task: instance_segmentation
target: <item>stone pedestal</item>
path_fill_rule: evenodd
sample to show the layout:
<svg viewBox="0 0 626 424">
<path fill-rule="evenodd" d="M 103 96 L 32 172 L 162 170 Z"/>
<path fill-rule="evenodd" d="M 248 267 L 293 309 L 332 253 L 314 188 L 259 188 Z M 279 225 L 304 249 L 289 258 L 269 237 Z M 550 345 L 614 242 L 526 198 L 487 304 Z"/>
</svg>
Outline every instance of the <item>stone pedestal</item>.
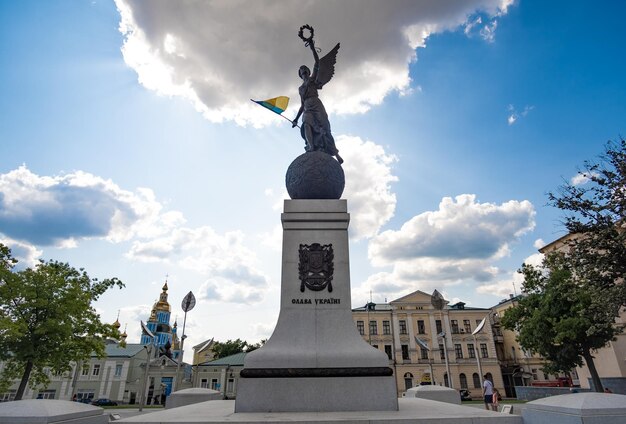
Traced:
<svg viewBox="0 0 626 424">
<path fill-rule="evenodd" d="M 406 391 L 405 397 L 411 397 L 455 404 L 460 405 L 461 403 L 460 395 L 458 391 L 454 389 L 442 386 L 432 385 L 423 385 L 414 387 Z"/>
<path fill-rule="evenodd" d="M 524 424 L 622 424 L 626 422 L 626 396 L 622 395 L 590 392 L 554 396 L 529 402 L 525 406 L 522 412 Z"/>
<path fill-rule="evenodd" d="M 66 401 L 62 400 L 40 399 L 29 399 L 9 402 L 0 404 L 0 423 L 13 424 L 47 424 L 51 423 L 60 424 L 107 424 L 109 421 L 109 416 L 104 414 L 104 410 L 102 408 L 77 402 Z"/>
<path fill-rule="evenodd" d="M 185 389 L 174 392 L 168 397 L 165 407 L 166 409 L 175 408 L 192 404 L 213 400 L 221 400 L 224 396 L 219 391 L 206 388 L 188 388 L 190 389 Z"/>
<path fill-rule="evenodd" d="M 348 229 L 349 217 L 346 200 L 286 200 L 281 218 L 283 227 L 283 244 L 281 290 L 281 310 L 274 333 L 263 347 L 248 354 L 240 377 L 235 408 L 236 412 L 341 411 L 372 410 L 389 411 L 398 409 L 395 383 L 386 354 L 368 345 L 358 333 L 352 319 L 351 308 L 348 241 Z"/>
</svg>

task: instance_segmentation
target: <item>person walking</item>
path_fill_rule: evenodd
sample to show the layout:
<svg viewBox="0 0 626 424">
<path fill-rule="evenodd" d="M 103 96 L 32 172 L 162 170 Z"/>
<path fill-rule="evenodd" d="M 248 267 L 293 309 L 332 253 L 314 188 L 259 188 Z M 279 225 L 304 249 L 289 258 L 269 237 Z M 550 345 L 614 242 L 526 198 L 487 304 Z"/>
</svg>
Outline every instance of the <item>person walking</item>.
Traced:
<svg viewBox="0 0 626 424">
<path fill-rule="evenodd" d="M 484 375 L 483 388 L 483 396 L 486 410 L 493 410 L 493 391 L 494 389 L 493 384 L 487 377 L 487 375 Z"/>
<path fill-rule="evenodd" d="M 499 409 L 500 394 L 499 394 L 498 390 L 494 388 L 493 390 L 492 403 L 492 407 L 494 411 L 498 411 Z"/>
</svg>

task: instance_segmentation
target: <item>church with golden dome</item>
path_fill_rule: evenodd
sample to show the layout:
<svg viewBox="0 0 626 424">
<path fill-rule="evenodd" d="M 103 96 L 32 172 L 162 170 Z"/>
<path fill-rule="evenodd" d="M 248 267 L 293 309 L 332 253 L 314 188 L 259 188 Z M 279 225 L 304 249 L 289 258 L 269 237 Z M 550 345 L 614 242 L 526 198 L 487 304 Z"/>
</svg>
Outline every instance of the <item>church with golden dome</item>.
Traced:
<svg viewBox="0 0 626 424">
<path fill-rule="evenodd" d="M 168 286 L 166 281 L 159 296 L 159 300 L 155 302 L 152 308 L 150 316 L 146 324 L 147 328 L 155 335 L 154 339 L 145 334 L 142 334 L 140 344 L 145 345 L 153 344 L 154 348 L 155 356 L 165 355 L 173 360 L 177 360 L 180 355 L 180 343 L 177 334 L 177 324 L 175 321 L 172 327 L 170 324 L 171 316 L 171 307 L 168 301 Z"/>
</svg>

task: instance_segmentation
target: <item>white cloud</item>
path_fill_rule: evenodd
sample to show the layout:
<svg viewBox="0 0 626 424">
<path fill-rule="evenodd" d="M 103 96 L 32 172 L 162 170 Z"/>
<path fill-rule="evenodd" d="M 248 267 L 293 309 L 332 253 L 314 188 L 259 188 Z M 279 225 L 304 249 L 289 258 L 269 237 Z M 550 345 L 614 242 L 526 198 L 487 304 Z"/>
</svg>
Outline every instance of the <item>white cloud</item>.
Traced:
<svg viewBox="0 0 626 424">
<path fill-rule="evenodd" d="M 175 212 L 162 213 L 162 204 L 157 202 L 151 190 L 140 188 L 133 192 L 122 189 L 111 181 L 82 171 L 56 176 L 39 176 L 29 170 L 24 164 L 18 168 L 0 176 L 0 232 L 11 238 L 27 243 L 42 245 L 55 245 L 66 248 L 76 247 L 78 240 L 86 238 L 105 238 L 114 243 L 127 240 L 137 235 L 150 236 L 165 232 L 183 221 L 182 214 Z"/>
<path fill-rule="evenodd" d="M 516 271 L 505 277 L 498 280 L 500 281 L 492 283 L 488 283 L 480 285 L 476 288 L 477 293 L 491 295 L 496 295 L 507 299 L 511 294 L 516 295 L 520 294 L 522 291 L 524 280 L 523 275 Z M 525 264 L 538 267 L 542 265 L 544 254 L 539 253 L 528 256 L 524 261 Z"/>
<path fill-rule="evenodd" d="M 534 108 L 534 106 L 532 106 L 526 105 L 521 112 L 518 112 L 514 106 L 514 105 L 510 104 L 506 107 L 510 114 L 507 119 L 508 125 L 512 125 L 516 122 L 521 118 L 526 117 Z"/>
<path fill-rule="evenodd" d="M 133 192 L 121 188 L 111 181 L 80 171 L 60 176 L 39 176 L 22 166 L 15 170 L 0 176 L 0 234 L 10 247 L 15 249 L 17 257 L 30 264 L 42 254 L 35 246 L 52 244 L 64 248 L 76 247 L 81 240 L 95 238 L 105 239 L 111 242 L 132 241 L 132 246 L 126 257 L 145 262 L 160 262 L 177 265 L 204 275 L 213 275 L 220 283 L 220 293 L 223 298 L 234 302 L 240 300 L 245 302 L 258 301 L 268 285 L 268 278 L 258 270 L 259 263 L 255 253 L 245 246 L 243 233 L 236 231 L 219 234 L 209 227 L 188 228 L 184 226 L 185 220 L 180 211 L 166 211 L 150 189 L 140 188 Z"/>
<path fill-rule="evenodd" d="M 144 241 L 136 239 L 127 255 L 129 258 L 145 262 L 174 262 L 181 267 L 195 271 L 203 275 L 211 275 L 211 280 L 202 285 L 199 298 L 239 303 L 250 303 L 260 301 L 269 284 L 268 278 L 258 269 L 259 261 L 255 253 L 244 245 L 244 234 L 238 231 L 228 232 L 222 235 L 218 234 L 209 226 L 194 228 L 179 227 L 172 230 L 169 234 Z"/>
<path fill-rule="evenodd" d="M 295 2 L 271 1 L 216 1 L 208 2 L 115 0 L 121 16 L 120 29 L 125 38 L 123 53 L 126 63 L 137 72 L 140 83 L 159 94 L 185 97 L 208 119 L 215 122 L 232 120 L 240 124 L 264 125 L 271 121 L 278 123 L 278 119 L 247 100 L 252 97 L 262 99 L 285 94 L 297 100 L 297 69 L 302 63 L 311 65 L 312 57 L 296 34 L 299 26 L 305 22 L 314 26 L 317 46 L 327 53 L 337 42 L 341 42 L 336 75 L 324 90 L 323 98 L 330 113 L 361 113 L 378 104 L 391 92 L 406 93 L 410 88 L 408 65 L 416 59 L 416 48 L 425 46 L 426 39 L 432 34 L 463 27 L 477 12 L 488 19 L 486 39 L 492 38 L 496 23 L 495 18 L 505 13 L 512 0 L 443 0 L 424 2 L 401 0 L 390 2 L 359 0 Z M 298 106 L 292 106 L 290 113 Z"/>
<path fill-rule="evenodd" d="M 533 245 L 536 249 L 540 249 L 546 245 L 545 241 L 542 239 L 540 238 L 534 241 Z"/>
<path fill-rule="evenodd" d="M 570 179 L 570 183 L 575 186 L 587 184 L 590 181 L 592 177 L 597 177 L 599 174 L 596 172 L 589 173 L 587 172 L 580 172 Z"/>
<path fill-rule="evenodd" d="M 497 20 L 492 20 L 491 22 L 481 28 L 479 32 L 480 36 L 486 41 L 490 43 L 496 42 L 495 41 L 495 34 L 497 27 Z"/>
<path fill-rule="evenodd" d="M 454 198 L 443 198 L 438 210 L 423 213 L 410 219 L 398 230 L 387 230 L 372 239 L 369 244 L 368 255 L 373 266 L 391 267 L 390 271 L 381 272 L 370 277 L 361 290 L 371 290 L 392 297 L 417 289 L 427 292 L 449 286 L 487 284 L 502 276 L 502 272 L 494 263 L 509 254 L 511 245 L 535 226 L 535 210 L 529 201 L 509 201 L 502 204 L 478 203 L 475 195 L 465 194 Z"/>
<path fill-rule="evenodd" d="M 379 229 L 393 217 L 396 204 L 396 196 L 391 191 L 391 184 L 399 179 L 392 174 L 391 165 L 398 160 L 395 155 L 386 153 L 383 147 L 370 141 L 364 141 L 358 137 L 344 136 L 338 136 L 337 145 L 346 161 L 343 166 L 346 177 L 346 185 L 342 198 L 349 199 L 349 210 L 351 214 L 350 233 L 351 238 L 355 240 L 372 237 L 378 233 Z"/>
<path fill-rule="evenodd" d="M 126 331 L 127 335 L 127 342 L 132 343 L 139 343 L 141 335 L 141 328 L 139 322 L 142 321 L 146 322 L 150 314 L 153 305 L 147 305 L 143 304 L 141 305 L 136 305 L 120 308 L 119 312 L 120 332 Z"/>
<path fill-rule="evenodd" d="M 3 244 L 11 249 L 11 256 L 19 261 L 15 269 L 21 269 L 29 267 L 34 267 L 37 263 L 43 252 L 35 246 L 25 242 L 22 242 L 7 238 L 0 237 L 0 243 Z"/>
</svg>

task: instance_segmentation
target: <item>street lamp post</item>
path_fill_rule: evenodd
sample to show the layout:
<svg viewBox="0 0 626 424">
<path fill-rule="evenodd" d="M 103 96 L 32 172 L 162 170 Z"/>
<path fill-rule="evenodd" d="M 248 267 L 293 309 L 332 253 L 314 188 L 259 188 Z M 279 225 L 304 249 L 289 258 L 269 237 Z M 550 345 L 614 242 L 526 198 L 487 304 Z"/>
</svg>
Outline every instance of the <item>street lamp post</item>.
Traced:
<svg viewBox="0 0 626 424">
<path fill-rule="evenodd" d="M 147 388 L 150 360 L 152 346 L 148 345 L 143 347 L 146 349 L 147 353 L 143 379 L 142 385 L 141 398 L 140 396 L 139 411 L 141 412 L 146 401 Z"/>
<path fill-rule="evenodd" d="M 434 308 L 440 312 L 440 316 L 442 325 L 443 328 L 443 309 L 445 305 L 445 300 L 441 294 L 435 289 L 431 297 L 431 303 L 434 307 Z M 441 331 L 437 336 L 443 338 L 444 353 L 444 357 L 446 366 L 446 370 L 448 378 L 448 383 L 450 388 L 453 388 L 453 384 L 452 377 L 450 370 L 448 358 L 447 347 L 446 335 L 445 331 Z"/>
<path fill-rule="evenodd" d="M 143 406 L 146 401 L 147 387 L 148 377 L 150 362 L 152 351 L 152 344 L 154 340 L 155 336 L 147 327 L 142 321 L 140 321 L 142 330 L 142 334 L 150 338 L 150 342 L 145 348 L 147 353 L 145 367 L 140 400 L 139 409 L 140 413 L 143 409 Z"/>
<path fill-rule="evenodd" d="M 446 372 L 448 377 L 448 383 L 450 388 L 453 388 L 453 383 L 449 365 L 448 355 L 447 350 L 447 346 L 446 335 L 445 331 L 443 331 L 437 335 L 443 339 L 444 352 L 444 356 L 446 368 Z"/>
<path fill-rule="evenodd" d="M 418 345 L 429 352 L 429 364 L 430 374 L 431 384 L 434 385 L 435 383 L 433 368 L 432 356 L 431 349 L 429 348 L 427 343 L 416 336 L 415 335 L 415 340 Z"/>
<path fill-rule="evenodd" d="M 483 319 L 472 333 L 473 339 L 474 339 L 475 349 L 477 361 L 480 382 L 482 388 L 483 382 L 483 376 L 480 357 L 480 350 L 478 349 L 477 334 L 482 330 L 484 326 L 486 321 L 486 317 Z"/>
<path fill-rule="evenodd" d="M 177 363 L 176 375 L 175 384 L 175 391 L 179 390 L 180 386 L 180 382 L 179 379 L 181 364 L 183 360 L 184 350 L 184 342 L 187 336 L 185 334 L 186 318 L 187 312 L 191 310 L 195 306 L 196 302 L 195 297 L 191 291 L 185 296 L 182 302 L 181 306 L 184 312 L 184 317 L 182 334 L 181 339 L 180 352 Z"/>
</svg>

